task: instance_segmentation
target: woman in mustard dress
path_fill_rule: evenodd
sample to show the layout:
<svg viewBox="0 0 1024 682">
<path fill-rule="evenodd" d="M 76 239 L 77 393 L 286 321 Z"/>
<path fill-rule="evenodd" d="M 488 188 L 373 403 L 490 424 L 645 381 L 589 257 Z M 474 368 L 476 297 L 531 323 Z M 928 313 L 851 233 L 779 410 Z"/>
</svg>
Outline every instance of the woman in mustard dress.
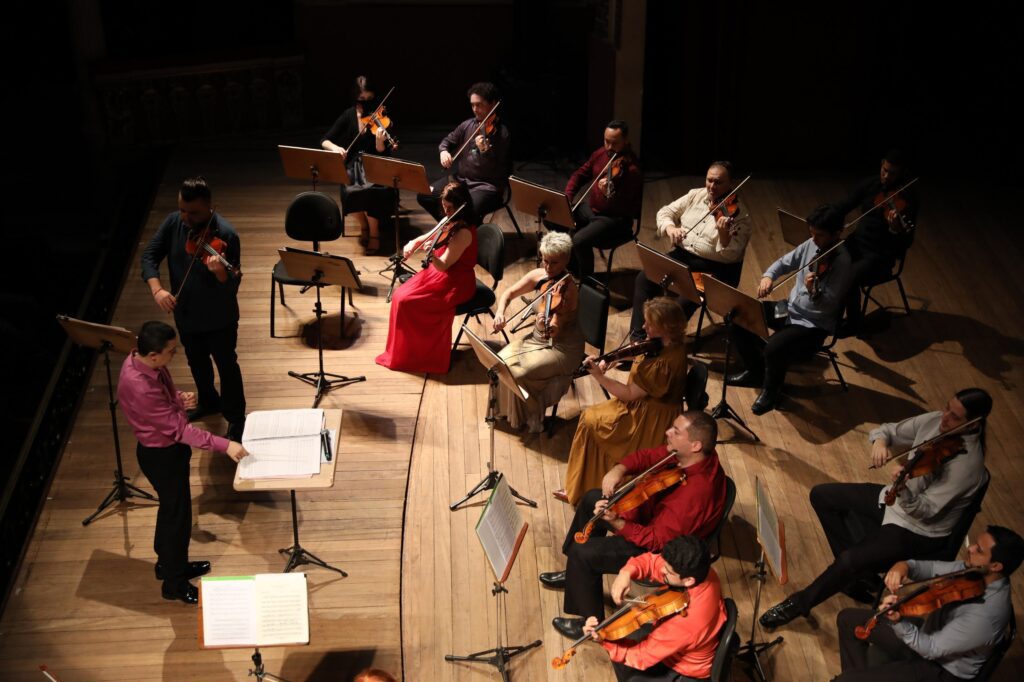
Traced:
<svg viewBox="0 0 1024 682">
<path fill-rule="evenodd" d="M 685 317 L 677 301 L 664 296 L 646 301 L 644 308 L 644 327 L 649 338 L 659 338 L 663 346 L 658 355 L 644 356 L 636 360 L 625 384 L 604 374 L 608 368 L 604 362 L 593 362 L 593 357 L 588 358 L 589 372 L 613 397 L 609 400 L 586 409 L 582 414 L 571 446 L 565 482 L 565 490 L 556 492 L 555 496 L 575 506 L 589 489 L 599 488 L 604 475 L 625 456 L 639 449 L 657 447 L 665 443 L 665 432 L 683 409 L 687 365 L 685 343 Z"/>
</svg>

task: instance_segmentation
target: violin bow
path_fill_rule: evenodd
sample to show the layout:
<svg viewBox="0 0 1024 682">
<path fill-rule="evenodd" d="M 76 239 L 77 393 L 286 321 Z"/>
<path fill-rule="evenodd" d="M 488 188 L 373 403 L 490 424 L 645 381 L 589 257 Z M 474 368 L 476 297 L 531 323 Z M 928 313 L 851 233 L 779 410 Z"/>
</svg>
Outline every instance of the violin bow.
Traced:
<svg viewBox="0 0 1024 682">
<path fill-rule="evenodd" d="M 880 468 L 890 462 L 905 456 L 942 438 L 953 435 L 962 431 L 968 427 L 985 419 L 985 416 L 979 416 L 964 423 L 946 432 L 940 433 L 895 455 L 890 456 L 881 464 L 877 466 L 873 464 L 868 467 L 870 469 Z"/>
<path fill-rule="evenodd" d="M 493 116 L 501 104 L 501 100 L 499 100 L 491 110 L 478 124 L 474 132 L 470 135 L 452 158 L 451 165 L 454 165 L 456 161 L 469 144 L 470 142 L 475 140 L 476 137 L 489 119 Z"/>
<path fill-rule="evenodd" d="M 427 239 L 430 243 L 428 247 L 421 247 L 429 256 L 444 227 L 455 218 L 462 209 L 467 205 L 463 204 L 454 211 L 451 216 L 447 216 L 431 229 L 426 235 Z M 408 262 L 408 257 L 403 257 L 399 263 L 403 265 Z M 416 251 L 410 253 L 410 255 Z"/>
<path fill-rule="evenodd" d="M 571 207 L 571 212 L 574 212 L 577 208 L 586 198 L 596 184 L 610 167 L 619 155 L 619 152 L 614 152 L 602 170 L 596 174 L 593 180 L 584 192 Z"/>
<path fill-rule="evenodd" d="M 345 148 L 346 152 L 353 146 L 364 133 L 366 129 L 359 129 L 359 115 L 356 113 L 357 134 L 353 139 L 349 146 Z M 387 95 L 383 98 L 374 111 L 369 114 L 370 115 L 375 114 L 383 108 L 385 103 L 394 91 L 396 87 L 392 86 Z"/>
<path fill-rule="evenodd" d="M 523 308 L 518 311 L 507 319 L 506 324 L 525 314 L 522 321 L 523 323 L 529 318 L 529 314 L 534 312 L 534 306 L 545 294 L 539 293 L 532 299 L 524 304 Z M 571 273 L 567 272 L 552 285 L 551 290 L 560 285 L 567 277 L 571 277 Z M 510 331 L 513 333 L 519 332 L 520 327 L 517 326 Z"/>
<path fill-rule="evenodd" d="M 838 242 L 816 256 L 805 265 L 799 267 L 776 284 L 773 283 L 772 288 L 769 294 L 775 291 L 788 282 L 805 269 L 814 265 L 844 244 L 847 239 L 841 239 Z"/>
<path fill-rule="evenodd" d="M 864 212 L 854 220 L 844 226 L 844 230 L 854 227 L 858 222 L 881 206 L 885 205 L 890 200 L 915 183 L 919 180 L 918 176 L 905 184 L 876 205 Z"/>
<path fill-rule="evenodd" d="M 728 201 L 752 176 L 748 175 L 731 191 L 721 200 L 707 211 L 703 216 L 684 232 L 681 238 L 681 241 L 706 218 Z"/>
<path fill-rule="evenodd" d="M 600 513 L 595 515 L 590 521 L 591 524 L 596 523 L 604 514 L 607 509 L 617 502 L 654 471 L 668 462 L 677 455 L 677 450 L 670 450 L 668 454 L 663 458 L 619 488 L 608 498 L 608 504 L 605 509 Z"/>
</svg>

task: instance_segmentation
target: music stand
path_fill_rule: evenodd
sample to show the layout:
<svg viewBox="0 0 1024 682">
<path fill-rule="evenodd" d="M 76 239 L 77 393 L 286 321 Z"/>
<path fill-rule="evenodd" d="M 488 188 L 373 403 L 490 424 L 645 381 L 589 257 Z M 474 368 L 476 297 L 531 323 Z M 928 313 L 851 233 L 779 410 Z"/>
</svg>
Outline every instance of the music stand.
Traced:
<svg viewBox="0 0 1024 682">
<path fill-rule="evenodd" d="M 708 275 L 703 278 L 705 300 L 710 311 L 722 316 L 726 327 L 726 353 L 720 402 L 712 409 L 711 416 L 716 419 L 730 419 L 749 433 L 755 442 L 761 440 L 727 402 L 726 396 L 731 355 L 731 329 L 734 324 L 764 339 L 768 338 L 768 330 L 764 317 L 763 308 L 760 301 L 716 279 L 712 276 Z"/>
<path fill-rule="evenodd" d="M 112 488 L 94 512 L 82 521 L 83 526 L 87 525 L 109 506 L 115 502 L 121 503 L 131 497 L 138 497 L 153 501 L 158 501 L 155 496 L 127 482 L 128 478 L 124 476 L 116 413 L 118 403 L 114 393 L 109 353 L 111 349 L 128 355 L 136 348 L 136 335 L 128 329 L 87 322 L 58 314 L 57 320 L 73 343 L 85 347 L 99 350 L 103 354 L 107 379 L 108 401 L 113 437 L 116 466 Z"/>
<path fill-rule="evenodd" d="M 536 216 L 538 250 L 542 232 L 543 221 L 547 220 L 572 230 L 576 228 L 570 204 L 567 195 L 549 188 L 514 176 L 509 176 L 509 184 L 513 206 L 518 210 L 526 214 Z"/>
<path fill-rule="evenodd" d="M 762 589 L 766 579 L 766 560 L 781 585 L 788 583 L 788 574 L 785 545 L 785 529 L 783 523 L 778 517 L 771 503 L 771 499 L 766 488 L 762 484 L 760 478 L 755 478 L 756 509 L 757 519 L 757 539 L 761 549 L 759 560 L 755 563 L 756 573 L 751 577 L 758 582 L 753 612 L 750 639 L 737 650 L 737 657 L 747 663 L 762 682 L 766 682 L 766 675 L 759 659 L 759 655 L 782 643 L 784 639 L 781 635 L 769 642 L 755 642 L 758 623 L 758 614 Z"/>
<path fill-rule="evenodd" d="M 785 241 L 793 247 L 797 247 L 808 239 L 808 226 L 806 220 L 781 208 L 777 208 L 777 213 L 782 234 Z"/>
<path fill-rule="evenodd" d="M 287 247 L 278 250 L 281 260 L 290 277 L 312 282 L 316 289 L 316 301 L 314 309 L 316 317 L 316 333 L 319 367 L 317 372 L 300 373 L 289 370 L 289 375 L 316 388 L 316 395 L 312 407 L 317 407 L 324 394 L 336 387 L 366 380 L 364 376 L 349 377 L 325 372 L 323 358 L 322 323 L 323 311 L 320 293 L 322 286 L 333 285 L 342 287 L 341 303 L 342 329 L 344 329 L 344 316 L 345 288 L 362 288 L 358 275 L 351 261 L 345 257 Z"/>
<path fill-rule="evenodd" d="M 362 157 L 364 172 L 368 181 L 380 185 L 392 187 L 394 192 L 394 209 L 393 214 L 395 246 L 395 252 L 389 259 L 390 265 L 380 273 L 393 272 L 385 302 L 390 303 L 395 286 L 403 273 L 411 274 L 415 272 L 403 266 L 403 256 L 399 225 L 399 190 L 404 189 L 419 193 L 427 194 L 431 192 L 425 168 L 422 164 L 364 153 Z"/>
<path fill-rule="evenodd" d="M 304 180 L 311 180 L 314 193 L 318 182 L 323 181 L 341 185 L 348 185 L 350 181 L 345 165 L 345 161 L 338 152 L 325 150 L 278 145 L 279 152 L 286 176 L 293 179 Z"/>
<path fill-rule="evenodd" d="M 496 667 L 505 682 L 509 680 L 508 664 L 512 657 L 541 645 L 543 640 L 536 640 L 530 644 L 510 647 L 504 645 L 503 628 L 507 630 L 507 609 L 504 596 L 509 591 L 504 587 L 528 528 L 528 523 L 523 521 L 513 498 L 514 493 L 502 476 L 498 473 L 496 485 L 476 525 L 476 533 L 490 564 L 495 577 L 491 593 L 495 597 L 497 609 L 496 628 L 496 647 L 466 655 L 446 655 L 445 660 L 451 662 L 459 661 L 484 663 Z"/>
<path fill-rule="evenodd" d="M 524 401 L 530 396 L 516 381 L 504 360 L 488 347 L 485 342 L 463 323 L 462 330 L 467 336 L 479 362 L 487 371 L 489 387 L 487 413 L 485 418 L 489 431 L 489 447 L 488 474 L 462 498 L 450 505 L 450 510 L 455 511 L 473 497 L 486 491 L 494 489 L 502 478 L 502 474 L 494 468 L 494 436 L 498 395 L 498 382 L 503 384 L 519 399 Z M 509 485 L 509 491 L 514 497 L 536 509 L 537 503 L 522 495 Z"/>
</svg>

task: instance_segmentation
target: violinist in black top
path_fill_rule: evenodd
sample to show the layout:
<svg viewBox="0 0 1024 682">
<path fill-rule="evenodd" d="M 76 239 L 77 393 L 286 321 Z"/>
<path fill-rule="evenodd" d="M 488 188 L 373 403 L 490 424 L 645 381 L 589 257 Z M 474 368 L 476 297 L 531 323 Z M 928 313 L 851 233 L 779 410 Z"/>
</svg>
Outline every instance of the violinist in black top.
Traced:
<svg viewBox="0 0 1024 682">
<path fill-rule="evenodd" d="M 863 181 L 844 199 L 836 203 L 835 207 L 844 215 L 858 207 L 862 216 L 846 243 L 852 262 L 852 284 L 846 302 L 846 314 L 842 335 L 857 334 L 861 321 L 860 285 L 883 278 L 892 272 L 896 261 L 903 258 L 913 239 L 919 205 L 915 186 L 907 187 L 891 200 L 893 205 L 875 207 L 910 181 L 907 160 L 900 150 L 890 150 L 882 160 L 879 174 Z"/>
<path fill-rule="evenodd" d="M 632 227 L 634 220 L 639 219 L 642 197 L 642 176 L 638 161 L 629 144 L 627 122 L 614 120 L 605 125 L 603 145 L 569 178 L 565 191 L 571 205 L 579 204 L 574 211 L 575 230 L 572 236 L 575 260 L 574 273 L 582 279 L 594 272 L 593 248 L 606 249 L 621 245 L 632 239 Z M 589 187 L 589 192 L 581 202 L 582 195 Z"/>
<path fill-rule="evenodd" d="M 236 355 L 239 314 L 237 295 L 240 279 L 240 243 L 236 229 L 212 206 L 210 189 L 205 178 L 199 176 L 186 179 L 182 184 L 178 196 L 179 210 L 168 215 L 141 255 L 142 277 L 149 286 L 156 303 L 164 312 L 173 313 L 176 325 L 198 393 L 198 406 L 187 413 L 190 421 L 221 411 L 229 424 L 226 438 L 240 442 L 245 419 L 245 401 L 242 378 Z M 159 265 L 166 257 L 171 289 L 165 289 L 161 283 Z M 216 391 L 211 357 L 216 364 L 221 383 L 221 394 Z M 215 244 L 224 250 L 219 257 L 211 254 L 203 243 Z"/>
<path fill-rule="evenodd" d="M 346 212 L 356 218 L 360 226 L 360 243 L 365 249 L 366 255 L 376 255 L 380 248 L 380 221 L 389 217 L 394 201 L 393 189 L 370 183 L 366 179 L 361 158 L 361 154 L 389 155 L 396 141 L 392 135 L 393 129 L 362 120 L 374 115 L 378 107 L 375 90 L 368 82 L 364 75 L 356 78 L 354 90 L 355 100 L 354 106 L 344 111 L 321 140 L 322 149 L 339 152 L 343 156 L 351 184 L 340 188 L 341 200 Z M 370 132 L 375 124 L 377 132 Z"/>
<path fill-rule="evenodd" d="M 472 215 L 481 220 L 501 206 L 511 170 L 511 136 L 495 109 L 500 100 L 498 89 L 492 83 L 482 82 L 471 86 L 467 93 L 473 116 L 461 123 L 441 141 L 438 147 L 441 167 L 450 171 L 450 180 L 463 184 L 468 188 L 471 202 Z M 444 217 L 439 197 L 447 180 L 433 184 L 432 194 L 419 194 L 417 198 L 420 205 L 438 221 Z"/>
</svg>

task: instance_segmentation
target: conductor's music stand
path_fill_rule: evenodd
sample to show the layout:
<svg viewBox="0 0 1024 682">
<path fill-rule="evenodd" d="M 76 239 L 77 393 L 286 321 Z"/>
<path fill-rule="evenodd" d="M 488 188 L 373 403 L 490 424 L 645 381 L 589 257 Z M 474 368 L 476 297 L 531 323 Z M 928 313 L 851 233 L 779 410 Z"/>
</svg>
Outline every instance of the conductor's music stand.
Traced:
<svg viewBox="0 0 1024 682">
<path fill-rule="evenodd" d="M 342 185 L 348 185 L 350 181 L 345 165 L 345 161 L 338 152 L 325 150 L 278 145 L 279 152 L 286 176 L 293 179 L 304 180 L 311 180 L 314 193 L 318 182 L 327 182 Z"/>
<path fill-rule="evenodd" d="M 115 502 L 121 503 L 131 497 L 138 497 L 153 501 L 158 501 L 155 496 L 127 482 L 128 478 L 124 476 L 116 415 L 117 401 L 114 392 L 109 354 L 111 350 L 129 355 L 136 348 L 136 335 L 128 329 L 87 322 L 58 314 L 57 319 L 73 343 L 84 347 L 97 349 L 103 354 L 107 378 L 108 401 L 113 437 L 116 465 L 112 490 L 107 494 L 94 513 L 83 519 L 82 526 L 87 525 L 109 506 Z"/>
<path fill-rule="evenodd" d="M 404 189 L 419 193 L 430 193 L 430 186 L 427 179 L 426 170 L 422 164 L 364 153 L 362 157 L 364 172 L 368 181 L 380 185 L 393 187 L 394 199 L 393 221 L 396 252 L 389 259 L 391 264 L 383 270 L 382 274 L 389 271 L 393 272 L 386 299 L 390 303 L 395 286 L 403 273 L 414 274 L 402 264 L 403 259 L 399 220 L 399 190 Z"/>
<path fill-rule="evenodd" d="M 755 642 L 758 622 L 758 613 L 762 589 L 767 576 L 766 565 L 770 567 L 781 585 L 785 585 L 788 581 L 784 525 L 777 515 L 771 503 L 771 499 L 759 478 L 755 478 L 756 509 L 757 519 L 757 539 L 761 549 L 759 560 L 755 564 L 756 572 L 753 577 L 758 583 L 753 612 L 750 639 L 737 650 L 737 658 L 746 662 L 761 682 L 766 682 L 766 675 L 760 661 L 759 655 L 782 643 L 784 638 L 780 636 L 769 642 Z"/>
<path fill-rule="evenodd" d="M 507 630 L 505 596 L 508 591 L 503 585 L 508 578 L 529 525 L 523 521 L 513 498 L 514 493 L 501 474 L 497 474 L 496 484 L 476 526 L 476 533 L 493 571 L 495 578 L 491 592 L 496 600 L 497 611 L 496 624 L 496 647 L 466 655 L 446 655 L 445 660 L 451 662 L 457 661 L 483 663 L 496 667 L 500 673 L 504 682 L 509 680 L 508 665 L 513 657 L 541 645 L 543 640 L 536 640 L 529 644 L 518 646 L 504 646 L 503 630 Z"/>
<path fill-rule="evenodd" d="M 478 360 L 487 371 L 489 386 L 487 414 L 485 418 L 489 431 L 489 447 L 488 474 L 462 498 L 450 505 L 450 510 L 454 511 L 476 495 L 495 488 L 502 475 L 494 466 L 494 434 L 498 396 L 497 392 L 499 382 L 505 385 L 519 399 L 525 401 L 529 396 L 525 389 L 518 385 L 507 364 L 474 333 L 464 324 L 461 329 L 467 336 Z M 516 498 L 535 508 L 538 503 L 520 494 L 509 485 L 509 492 Z"/>
<path fill-rule="evenodd" d="M 518 210 L 526 214 L 536 216 L 538 252 L 539 259 L 539 245 L 542 234 L 543 222 L 547 220 L 572 230 L 576 227 L 567 195 L 549 188 L 511 175 L 509 181 L 513 206 Z"/>
<path fill-rule="evenodd" d="M 750 434 L 755 442 L 761 440 L 728 403 L 726 396 L 731 355 L 731 332 L 733 323 L 765 340 L 769 336 L 761 302 L 718 280 L 708 274 L 703 279 L 705 289 L 704 294 L 709 310 L 723 317 L 726 329 L 726 353 L 722 384 L 721 401 L 712 409 L 711 416 L 716 419 L 730 419 Z"/>
<path fill-rule="evenodd" d="M 707 305 L 702 293 L 703 283 L 703 273 L 692 273 L 686 265 L 636 240 L 637 250 L 640 258 L 642 270 L 649 281 L 656 283 L 665 291 L 671 291 L 700 307 L 700 311 L 695 341 L 699 341 L 704 317 L 707 311 Z M 701 280 L 698 289 L 698 276 Z"/>
<path fill-rule="evenodd" d="M 342 329 L 344 327 L 344 314 L 345 288 L 361 288 L 361 284 L 351 260 L 345 257 L 286 247 L 279 250 L 279 255 L 289 276 L 314 283 L 316 290 L 316 301 L 314 309 L 316 317 L 316 333 L 319 367 L 317 372 L 300 373 L 289 370 L 289 375 L 316 388 L 316 395 L 312 407 L 317 407 L 324 394 L 336 387 L 366 380 L 364 376 L 349 377 L 325 372 L 323 357 L 321 287 L 325 285 L 335 285 L 343 288 L 341 300 Z"/>
</svg>

